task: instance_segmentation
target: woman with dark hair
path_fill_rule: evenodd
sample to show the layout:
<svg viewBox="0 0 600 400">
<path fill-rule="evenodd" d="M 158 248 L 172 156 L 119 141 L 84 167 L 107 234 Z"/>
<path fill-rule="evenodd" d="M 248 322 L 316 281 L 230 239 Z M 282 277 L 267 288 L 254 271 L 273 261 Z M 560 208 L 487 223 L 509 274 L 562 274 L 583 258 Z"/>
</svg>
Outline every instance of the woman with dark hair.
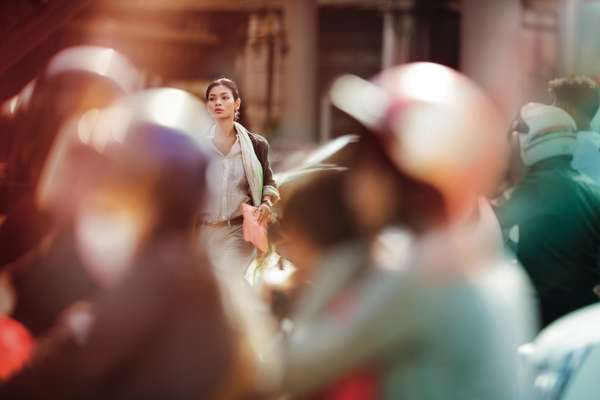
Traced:
<svg viewBox="0 0 600 400">
<path fill-rule="evenodd" d="M 215 265 L 221 271 L 239 275 L 243 274 L 243 269 L 249 262 L 254 250 L 251 243 L 244 241 L 242 226 L 243 220 L 242 204 L 248 204 L 256 207 L 255 214 L 259 222 L 265 224 L 270 220 L 272 204 L 280 198 L 268 159 L 268 143 L 264 137 L 250 132 L 238 122 L 241 100 L 236 83 L 226 77 L 210 82 L 206 91 L 205 98 L 208 111 L 215 123 L 208 133 L 209 145 L 215 156 L 215 161 L 209 172 L 209 185 L 210 193 L 207 205 L 201 214 L 201 240 L 211 254 Z"/>
</svg>

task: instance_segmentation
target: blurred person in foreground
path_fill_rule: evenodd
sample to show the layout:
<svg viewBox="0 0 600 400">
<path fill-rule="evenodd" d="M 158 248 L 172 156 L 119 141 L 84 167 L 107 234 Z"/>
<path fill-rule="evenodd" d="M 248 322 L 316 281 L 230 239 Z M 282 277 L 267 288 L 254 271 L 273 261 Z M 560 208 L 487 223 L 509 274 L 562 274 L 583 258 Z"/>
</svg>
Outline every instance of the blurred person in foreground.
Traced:
<svg viewBox="0 0 600 400">
<path fill-rule="evenodd" d="M 76 246 L 84 265 L 103 286 L 103 291 L 89 304 L 87 312 L 66 315 L 65 329 L 48 338 L 51 345 L 39 350 L 31 366 L 0 388 L 1 398 L 172 399 L 214 398 L 230 389 L 225 384 L 231 368 L 235 346 L 216 280 L 206 256 L 196 248 L 193 238 L 193 217 L 205 194 L 205 174 L 211 158 L 207 148 L 197 139 L 209 117 L 198 113 L 199 102 L 189 94 L 175 89 L 155 89 L 126 98 L 100 114 L 95 122 L 82 131 L 67 129 L 52 154 L 52 161 L 45 172 L 46 183 L 40 196 L 47 200 L 62 195 L 61 190 L 67 182 L 74 183 L 71 195 L 64 206 L 73 208 Z M 81 166 L 87 166 L 85 179 L 71 181 Z"/>
<path fill-rule="evenodd" d="M 589 176 L 596 182 L 600 184 L 600 132 L 594 130 L 592 123 L 594 116 L 598 114 L 600 103 L 600 88 L 594 80 L 586 76 L 568 76 L 555 79 L 548 83 L 548 89 L 554 100 L 553 105 L 567 112 L 573 119 L 576 125 L 577 141 L 573 154 L 572 167 L 578 171 Z"/>
<path fill-rule="evenodd" d="M 85 183 L 84 172 L 90 165 L 83 160 L 75 160 L 69 177 L 55 193 L 54 197 L 41 200 L 36 194 L 45 190 L 43 173 L 44 165 L 51 164 L 48 154 L 57 141 L 58 133 L 70 124 L 72 130 L 82 129 L 93 121 L 99 110 L 135 88 L 138 75 L 135 69 L 125 57 L 111 49 L 99 47 L 80 46 L 67 49 L 59 53 L 50 61 L 43 74 L 35 84 L 28 100 L 23 100 L 27 105 L 19 115 L 20 121 L 19 139 L 15 147 L 9 177 L 23 184 L 23 191 L 10 210 L 6 220 L 0 228 L 2 262 L 13 261 L 8 268 L 15 288 L 17 301 L 13 316 L 27 327 L 36 336 L 42 335 L 54 325 L 59 315 L 73 303 L 94 296 L 101 287 L 98 282 L 83 266 L 74 239 L 73 206 L 76 194 Z"/>
<path fill-rule="evenodd" d="M 208 132 L 208 143 L 216 159 L 209 172 L 210 196 L 200 215 L 201 234 L 201 242 L 208 250 L 216 266 L 221 274 L 230 275 L 233 280 L 243 276 L 254 252 L 252 243 L 245 241 L 242 228 L 243 220 L 243 203 L 257 207 L 254 211 L 259 222 L 265 225 L 270 222 L 272 205 L 280 198 L 269 162 L 268 154 L 269 146 L 265 138 L 249 131 L 238 122 L 241 99 L 236 83 L 225 77 L 209 83 L 205 96 L 207 110 L 215 122 Z"/>
<path fill-rule="evenodd" d="M 489 208 L 478 207 L 477 194 L 493 190 L 503 169 L 505 139 L 501 121 L 489 99 L 467 78 L 443 66 L 427 63 L 415 63 L 385 71 L 371 83 L 354 76 L 341 77 L 333 86 L 332 99 L 336 105 L 362 122 L 374 137 L 352 157 L 344 196 L 365 232 L 380 232 L 373 249 L 381 249 L 382 242 L 387 251 L 371 250 L 369 267 L 362 276 L 343 288 L 330 286 L 331 299 L 342 297 L 306 318 L 299 318 L 289 338 L 282 386 L 289 392 L 309 397 L 347 377 L 357 374 L 363 377 L 361 388 L 340 392 L 338 398 L 349 398 L 365 388 L 364 398 L 396 399 L 407 398 L 432 399 L 516 399 L 523 394 L 519 382 L 517 347 L 530 339 L 534 325 L 527 278 L 517 266 L 507 262 L 497 232 L 497 224 Z M 311 241 L 311 233 L 319 230 L 296 218 L 291 230 L 296 240 L 289 240 L 284 249 L 286 254 L 301 256 L 293 247 Z M 348 262 L 336 258 L 318 268 L 348 268 Z M 390 181 L 396 185 L 393 196 L 389 194 Z M 315 280 L 313 290 L 326 282 Z"/>
<path fill-rule="evenodd" d="M 579 145 L 576 121 L 568 114 L 558 107 L 535 103 L 530 103 L 521 108 L 519 122 L 516 126 L 517 146 L 515 150 L 520 155 L 520 161 L 525 167 L 525 174 L 512 190 L 508 199 L 497 210 L 506 241 L 530 276 L 537 291 L 543 326 L 572 311 L 599 301 L 592 288 L 600 281 L 598 265 L 600 254 L 600 186 L 591 179 L 573 168 L 573 155 Z"/>
<path fill-rule="evenodd" d="M 297 268 L 291 277 L 293 290 L 287 292 L 294 312 L 287 316 L 293 323 L 292 341 L 297 330 L 307 329 L 316 321 L 328 319 L 341 325 L 351 322 L 354 307 L 363 300 L 361 292 L 365 282 L 378 273 L 373 268 L 370 245 L 381 225 L 391 221 L 399 221 L 399 201 L 412 204 L 417 215 L 427 215 L 418 229 L 430 221 L 442 218 L 441 199 L 438 193 L 421 183 L 398 173 L 373 137 L 364 135 L 359 142 L 344 150 L 336 157 L 336 161 L 354 167 L 362 165 L 367 187 L 361 186 L 371 196 L 375 196 L 381 201 L 375 209 L 368 208 L 357 214 L 352 195 L 363 196 L 350 187 L 352 172 L 322 172 L 287 185 L 282 191 L 282 195 L 279 249 Z M 368 366 L 361 366 L 334 378 L 322 387 L 309 389 L 310 398 L 336 399 L 351 398 L 379 398 L 382 394 L 376 371 Z M 316 369 L 305 373 L 311 383 L 313 374 L 322 374 L 330 365 L 326 362 Z M 291 355 L 300 350 L 291 345 L 290 364 L 297 362 Z"/>
<path fill-rule="evenodd" d="M 14 137 L 9 148 L 4 176 L 0 182 L 3 210 L 7 217 L 0 227 L 0 267 L 16 260 L 37 246 L 49 234 L 56 222 L 53 217 L 41 211 L 36 204 L 35 194 L 47 156 L 61 127 L 72 117 L 93 109 L 105 107 L 117 98 L 133 91 L 138 86 L 139 76 L 137 70 L 126 57 L 110 48 L 91 46 L 77 46 L 63 50 L 54 56 L 37 79 L 25 87 L 19 97 L 19 102 L 14 119 L 14 131 L 10 132 Z"/>
</svg>

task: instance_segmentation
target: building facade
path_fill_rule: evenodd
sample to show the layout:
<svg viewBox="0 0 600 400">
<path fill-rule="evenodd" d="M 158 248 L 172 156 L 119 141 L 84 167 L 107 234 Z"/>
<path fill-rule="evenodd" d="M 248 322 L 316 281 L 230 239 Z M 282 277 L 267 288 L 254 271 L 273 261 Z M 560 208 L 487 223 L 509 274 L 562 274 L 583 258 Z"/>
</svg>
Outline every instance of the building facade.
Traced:
<svg viewBox="0 0 600 400">
<path fill-rule="evenodd" d="M 330 106 L 327 93 L 332 80 L 341 73 L 352 73 L 368 78 L 384 68 L 411 61 L 433 61 L 461 70 L 481 84 L 496 100 L 509 120 L 523 102 L 529 100 L 546 101 L 545 85 L 548 80 L 561 74 L 583 72 L 596 76 L 600 72 L 594 18 L 600 14 L 600 1 L 571 0 L 354 0 L 69 0 L 11 0 L 2 4 L 4 61 L 0 65 L 0 90 L 5 98 L 36 73 L 36 66 L 42 65 L 53 52 L 69 45 L 84 43 L 111 46 L 125 53 L 146 72 L 146 86 L 169 85 L 183 87 L 201 96 L 207 81 L 227 75 L 239 82 L 244 100 L 242 108 L 244 121 L 253 129 L 275 137 L 281 136 L 290 141 L 316 141 L 356 129 L 356 125 Z"/>
</svg>

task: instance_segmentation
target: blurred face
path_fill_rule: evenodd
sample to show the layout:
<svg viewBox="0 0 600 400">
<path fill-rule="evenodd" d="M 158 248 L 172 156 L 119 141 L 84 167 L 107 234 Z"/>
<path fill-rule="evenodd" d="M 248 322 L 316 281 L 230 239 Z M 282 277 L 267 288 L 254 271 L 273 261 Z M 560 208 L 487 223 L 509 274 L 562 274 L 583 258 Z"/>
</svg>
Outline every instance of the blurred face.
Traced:
<svg viewBox="0 0 600 400">
<path fill-rule="evenodd" d="M 102 187 L 87 195 L 80 208 L 76 220 L 76 237 L 79 252 L 85 267 L 94 279 L 103 287 L 114 287 L 126 273 L 130 264 L 152 227 L 154 216 L 148 192 L 135 188 L 119 185 Z"/>
<path fill-rule="evenodd" d="M 239 108 L 241 102 L 240 99 L 235 99 L 231 90 L 227 86 L 219 85 L 212 88 L 209 93 L 207 103 L 207 108 L 210 115 L 216 120 L 225 120 L 229 119 L 233 120 L 237 109 Z"/>
<path fill-rule="evenodd" d="M 349 202 L 355 214 L 357 220 L 365 233 L 370 234 L 375 233 L 391 222 L 400 203 L 399 194 L 394 191 L 394 177 L 387 173 L 383 169 L 370 165 L 362 165 L 352 171 L 349 176 L 349 183 L 346 189 Z"/>
</svg>

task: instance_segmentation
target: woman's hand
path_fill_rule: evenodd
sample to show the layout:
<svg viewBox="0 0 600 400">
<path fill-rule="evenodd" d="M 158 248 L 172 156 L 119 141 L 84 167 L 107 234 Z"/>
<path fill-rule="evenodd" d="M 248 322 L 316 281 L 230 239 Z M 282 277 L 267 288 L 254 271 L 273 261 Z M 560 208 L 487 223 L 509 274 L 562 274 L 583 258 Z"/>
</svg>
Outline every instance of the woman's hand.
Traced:
<svg viewBox="0 0 600 400">
<path fill-rule="evenodd" d="M 255 214 L 257 217 L 257 219 L 260 224 L 267 223 L 270 221 L 271 213 L 271 208 L 267 203 L 263 203 L 256 209 Z"/>
</svg>

